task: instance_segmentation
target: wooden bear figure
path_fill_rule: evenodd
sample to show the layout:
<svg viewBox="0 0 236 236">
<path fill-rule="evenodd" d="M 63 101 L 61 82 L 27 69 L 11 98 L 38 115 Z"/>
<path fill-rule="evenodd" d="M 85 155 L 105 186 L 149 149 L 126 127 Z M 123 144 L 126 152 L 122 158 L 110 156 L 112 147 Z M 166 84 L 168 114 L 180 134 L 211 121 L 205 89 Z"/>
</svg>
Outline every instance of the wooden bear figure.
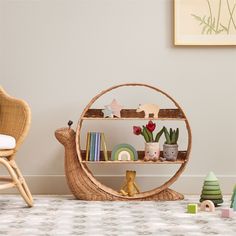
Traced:
<svg viewBox="0 0 236 236">
<path fill-rule="evenodd" d="M 127 170 L 126 173 L 126 180 L 120 191 L 121 194 L 125 196 L 127 195 L 131 197 L 135 195 L 136 193 L 140 193 L 139 189 L 136 183 L 135 182 L 136 171 Z"/>
</svg>

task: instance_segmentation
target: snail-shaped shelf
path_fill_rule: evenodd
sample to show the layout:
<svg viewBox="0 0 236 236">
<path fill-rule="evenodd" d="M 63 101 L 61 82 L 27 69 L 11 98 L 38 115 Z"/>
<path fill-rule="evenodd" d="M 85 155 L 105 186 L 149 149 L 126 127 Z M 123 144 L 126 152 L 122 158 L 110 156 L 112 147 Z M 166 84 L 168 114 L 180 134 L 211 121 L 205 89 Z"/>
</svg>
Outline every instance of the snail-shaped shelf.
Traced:
<svg viewBox="0 0 236 236">
<path fill-rule="evenodd" d="M 65 171 L 68 185 L 75 197 L 82 200 L 119 200 L 123 201 L 134 200 L 179 200 L 184 198 L 183 194 L 178 193 L 173 190 L 169 189 L 169 186 L 173 184 L 183 172 L 189 159 L 191 148 L 191 130 L 187 119 L 183 111 L 176 101 L 166 93 L 155 87 L 145 84 L 123 84 L 115 86 L 103 91 L 93 98 L 84 110 L 78 123 L 76 134 L 72 128 L 64 128 L 58 129 L 55 133 L 56 137 L 65 147 Z M 168 161 L 146 162 L 143 161 L 144 153 L 143 151 L 138 151 L 139 161 L 100 161 L 99 164 L 119 163 L 146 164 L 180 164 L 180 166 L 176 173 L 166 182 L 162 185 L 149 191 L 144 192 L 137 194 L 133 197 L 123 196 L 115 190 L 104 185 L 95 178 L 87 166 L 88 161 L 85 161 L 85 150 L 81 150 L 80 141 L 81 128 L 84 120 L 99 119 L 105 120 L 113 119 L 117 120 L 144 119 L 144 113 L 137 113 L 135 109 L 121 109 L 121 118 L 103 118 L 102 109 L 91 109 L 91 108 L 95 101 L 105 94 L 120 87 L 145 87 L 153 90 L 161 94 L 166 97 L 175 105 L 176 109 L 161 109 L 159 113 L 159 120 L 179 120 L 185 122 L 186 126 L 188 139 L 187 150 L 183 151 L 179 151 L 178 157 L 176 161 Z"/>
</svg>

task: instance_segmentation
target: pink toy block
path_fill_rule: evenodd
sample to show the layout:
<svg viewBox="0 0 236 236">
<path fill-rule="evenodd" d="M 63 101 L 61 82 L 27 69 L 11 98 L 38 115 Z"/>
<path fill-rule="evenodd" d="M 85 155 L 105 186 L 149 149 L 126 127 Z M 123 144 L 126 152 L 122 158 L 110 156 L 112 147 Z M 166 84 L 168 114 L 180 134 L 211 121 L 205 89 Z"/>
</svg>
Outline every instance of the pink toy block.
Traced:
<svg viewBox="0 0 236 236">
<path fill-rule="evenodd" d="M 225 209 L 221 209 L 221 217 L 224 218 L 232 218 L 234 214 L 232 209 L 230 208 L 223 208 Z"/>
</svg>

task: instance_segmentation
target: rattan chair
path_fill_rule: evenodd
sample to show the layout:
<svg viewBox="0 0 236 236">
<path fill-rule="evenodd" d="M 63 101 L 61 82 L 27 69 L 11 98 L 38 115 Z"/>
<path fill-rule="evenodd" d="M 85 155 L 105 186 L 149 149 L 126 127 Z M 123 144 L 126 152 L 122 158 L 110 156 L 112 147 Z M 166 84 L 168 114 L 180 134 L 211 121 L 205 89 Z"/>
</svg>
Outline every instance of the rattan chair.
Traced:
<svg viewBox="0 0 236 236">
<path fill-rule="evenodd" d="M 33 199 L 25 180 L 20 171 L 15 161 L 15 155 L 18 150 L 23 142 L 29 130 L 30 125 L 31 121 L 31 112 L 29 107 L 26 102 L 12 97 L 7 94 L 0 85 L 0 134 L 10 135 L 14 137 L 16 141 L 16 145 L 14 149 L 0 150 L 0 162 L 8 171 L 10 177 L 6 177 L 0 176 L 0 190 L 14 187 L 18 188 L 21 195 L 30 208 L 33 206 Z"/>
</svg>

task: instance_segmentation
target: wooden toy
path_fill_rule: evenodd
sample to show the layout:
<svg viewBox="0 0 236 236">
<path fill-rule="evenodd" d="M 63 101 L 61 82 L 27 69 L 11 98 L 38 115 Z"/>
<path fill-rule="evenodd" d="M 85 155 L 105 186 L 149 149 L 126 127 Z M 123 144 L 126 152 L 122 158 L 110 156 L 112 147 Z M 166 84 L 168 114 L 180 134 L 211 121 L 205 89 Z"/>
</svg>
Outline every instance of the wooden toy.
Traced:
<svg viewBox="0 0 236 236">
<path fill-rule="evenodd" d="M 107 105 L 111 108 L 113 116 L 115 116 L 119 118 L 121 117 L 121 116 L 120 112 L 123 107 L 122 105 L 118 104 L 119 103 L 115 100 L 117 99 L 112 99 L 114 100 L 110 103 L 112 104 Z"/>
<path fill-rule="evenodd" d="M 113 113 L 110 107 L 109 106 L 105 106 L 105 109 L 102 110 L 103 116 L 104 118 L 109 117 L 109 118 L 113 118 Z"/>
<path fill-rule="evenodd" d="M 149 115 L 152 114 L 153 114 L 153 118 L 158 118 L 158 114 L 160 109 L 158 105 L 154 104 L 144 104 L 142 105 L 140 104 L 137 110 L 136 111 L 136 112 L 140 112 L 144 111 L 145 115 L 145 118 L 149 118 Z"/>
<path fill-rule="evenodd" d="M 213 211 L 215 211 L 215 207 L 213 202 L 209 200 L 206 200 L 202 202 L 200 207 L 201 211 L 215 212 Z"/>
<path fill-rule="evenodd" d="M 204 183 L 200 200 L 200 202 L 202 202 L 206 200 L 211 200 L 214 204 L 216 206 L 219 204 L 223 203 L 223 199 L 219 184 L 218 180 L 213 172 L 210 172 L 207 176 L 204 181 Z"/>
<path fill-rule="evenodd" d="M 232 207 L 235 212 L 236 210 L 236 194 L 234 197 L 233 206 Z"/>
<path fill-rule="evenodd" d="M 187 213 L 196 214 L 198 211 L 198 204 L 188 204 L 187 207 Z"/>
<path fill-rule="evenodd" d="M 135 182 L 136 171 L 127 170 L 126 173 L 126 180 L 120 191 L 121 194 L 125 196 L 127 196 L 127 195 L 131 197 L 135 195 L 136 193 L 140 193 L 139 189 L 136 183 Z"/>
<path fill-rule="evenodd" d="M 233 208 L 233 204 L 235 203 L 236 199 L 236 186 L 235 184 L 233 191 L 233 193 L 231 199 L 231 203 L 230 208 Z"/>
<path fill-rule="evenodd" d="M 221 217 L 224 218 L 232 218 L 234 213 L 233 214 L 233 210 L 230 208 L 223 208 L 225 209 L 221 209 Z"/>
</svg>

